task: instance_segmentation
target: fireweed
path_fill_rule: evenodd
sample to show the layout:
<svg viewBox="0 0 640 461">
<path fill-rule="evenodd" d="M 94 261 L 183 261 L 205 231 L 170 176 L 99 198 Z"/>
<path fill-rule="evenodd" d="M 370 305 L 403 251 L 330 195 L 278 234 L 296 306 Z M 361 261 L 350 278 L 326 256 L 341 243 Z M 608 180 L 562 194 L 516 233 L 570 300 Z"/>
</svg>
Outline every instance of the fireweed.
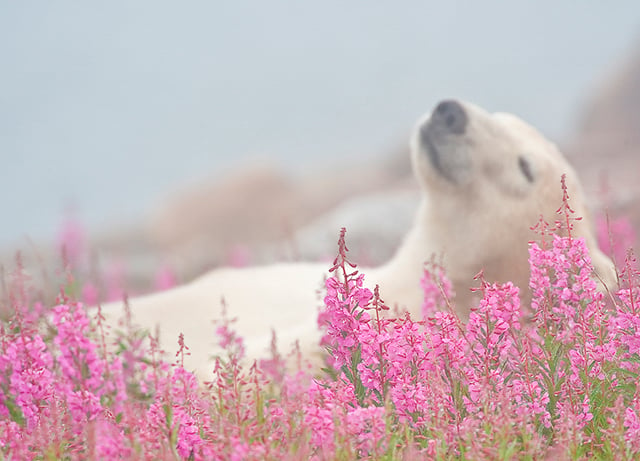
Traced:
<svg viewBox="0 0 640 461">
<path fill-rule="evenodd" d="M 87 312 L 67 284 L 46 316 L 43 304 L 30 301 L 29 282 L 21 269 L 8 281 L 3 300 L 15 313 L 2 325 L 0 347 L 0 452 L 5 459 L 376 459 L 634 459 L 640 456 L 640 393 L 637 386 L 640 369 L 640 272 L 630 251 L 620 272 L 620 286 L 598 290 L 584 241 L 571 236 L 573 216 L 566 193 L 557 223 L 539 222 L 540 244 L 530 244 L 532 304 L 522 306 L 519 289 L 510 283 L 492 284 L 478 274 L 478 302 L 465 323 L 456 316 L 454 295 L 441 267 L 433 262 L 425 266 L 423 316 L 418 318 L 387 308 L 377 288 L 365 288 L 365 278 L 348 259 L 344 230 L 340 234 L 338 254 L 326 283 L 325 306 L 318 319 L 327 353 L 326 369 L 315 376 L 295 349 L 287 356 L 280 355 L 274 335 L 271 357 L 244 367 L 244 346 L 226 315 L 212 328 L 225 352 L 212 360 L 210 378 L 201 383 L 181 365 L 188 352 L 189 338 L 176 338 L 176 354 L 164 355 L 150 334 L 150 342 L 125 319 L 121 333 L 105 329 L 98 309 Z"/>
</svg>

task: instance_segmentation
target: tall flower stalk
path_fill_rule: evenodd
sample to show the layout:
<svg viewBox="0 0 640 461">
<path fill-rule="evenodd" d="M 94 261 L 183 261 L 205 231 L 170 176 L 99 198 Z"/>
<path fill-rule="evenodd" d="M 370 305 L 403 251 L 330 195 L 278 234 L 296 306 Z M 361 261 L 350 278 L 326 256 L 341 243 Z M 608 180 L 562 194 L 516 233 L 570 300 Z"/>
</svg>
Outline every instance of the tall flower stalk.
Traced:
<svg viewBox="0 0 640 461">
<path fill-rule="evenodd" d="M 0 326 L 0 453 L 3 459 L 195 459 L 212 460 L 313 459 L 636 459 L 640 454 L 640 276 L 632 251 L 620 271 L 621 287 L 609 287 L 611 297 L 598 291 L 585 241 L 572 235 L 573 214 L 566 191 L 557 223 L 539 222 L 540 243 L 530 245 L 532 303 L 523 307 L 518 286 L 488 282 L 479 274 L 478 302 L 465 323 L 455 315 L 455 296 L 442 268 L 433 263 L 425 266 L 423 312 L 419 318 L 388 309 L 377 288 L 367 289 L 365 276 L 349 261 L 344 228 L 339 236 L 338 253 L 326 282 L 325 307 L 318 317 L 328 364 L 324 371 L 308 369 L 297 351 L 278 353 L 274 334 L 271 358 L 243 366 L 244 340 L 234 331 L 234 320 L 225 318 L 211 333 L 225 350 L 212 364 L 210 376 L 203 383 L 183 367 L 183 357 L 189 353 L 189 337 L 178 337 L 175 349 L 163 356 L 152 336 L 148 342 L 125 321 L 124 332 L 109 331 L 103 327 L 99 310 L 89 313 L 74 297 L 74 286 L 67 285 L 51 308 L 31 300 L 27 277 L 19 270 L 9 283 L 8 307 L 14 311 Z"/>
</svg>

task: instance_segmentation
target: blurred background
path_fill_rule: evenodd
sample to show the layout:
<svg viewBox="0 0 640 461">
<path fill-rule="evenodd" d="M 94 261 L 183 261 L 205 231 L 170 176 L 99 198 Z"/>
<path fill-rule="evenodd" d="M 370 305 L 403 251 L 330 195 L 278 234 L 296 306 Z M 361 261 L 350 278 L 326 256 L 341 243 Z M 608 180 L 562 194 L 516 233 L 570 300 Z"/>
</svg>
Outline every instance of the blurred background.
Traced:
<svg viewBox="0 0 640 461">
<path fill-rule="evenodd" d="M 151 0 L 78 3 L 64 0 L 55 2 L 0 2 L 0 202 L 3 217 L 0 229 L 0 256 L 9 261 L 17 249 L 45 261 L 61 239 L 83 238 L 95 265 L 119 260 L 133 278 L 142 278 L 158 265 L 169 264 L 184 280 L 216 264 L 330 256 L 340 225 L 351 227 L 362 258 L 374 262 L 386 258 L 408 225 L 417 197 L 408 166 L 407 139 L 415 120 L 445 97 L 468 99 L 492 111 L 508 111 L 521 116 L 559 144 L 582 174 L 596 206 L 602 206 L 603 194 L 611 207 L 633 215 L 640 164 L 636 158 L 640 128 L 640 2 L 632 0 L 614 2 L 541 0 L 464 2 L 424 1 L 387 2 L 207 1 L 176 2 Z"/>
</svg>

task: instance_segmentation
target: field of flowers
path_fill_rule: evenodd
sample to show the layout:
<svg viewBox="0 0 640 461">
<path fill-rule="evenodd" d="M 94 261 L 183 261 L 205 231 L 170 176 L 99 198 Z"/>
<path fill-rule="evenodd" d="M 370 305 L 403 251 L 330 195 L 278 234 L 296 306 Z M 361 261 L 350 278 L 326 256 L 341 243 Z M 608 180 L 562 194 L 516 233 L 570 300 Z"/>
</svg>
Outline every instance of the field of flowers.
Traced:
<svg viewBox="0 0 640 461">
<path fill-rule="evenodd" d="M 632 253 L 619 250 L 627 228 L 618 221 L 604 226 L 602 245 L 613 244 L 619 262 L 620 286 L 598 292 L 584 240 L 571 238 L 571 210 L 564 205 L 558 223 L 539 222 L 540 243 L 530 245 L 532 303 L 522 306 L 518 288 L 509 283 L 498 285 L 477 277 L 482 300 L 464 323 L 453 313 L 454 296 L 442 270 L 434 264 L 425 266 L 423 319 L 388 310 L 379 294 L 364 287 L 364 277 L 348 260 L 343 229 L 319 321 L 327 354 L 326 370 L 311 370 L 295 350 L 282 355 L 273 344 L 271 357 L 250 366 L 242 366 L 242 340 L 233 333 L 233 319 L 225 319 L 213 330 L 227 353 L 212 361 L 210 381 L 200 382 L 180 364 L 189 350 L 189 338 L 176 338 L 176 350 L 163 355 L 151 340 L 151 348 L 125 317 L 122 332 L 106 331 L 98 310 L 86 310 L 81 301 L 95 296 L 95 287 L 79 284 L 69 263 L 61 279 L 54 307 L 36 301 L 43 288 L 34 286 L 20 266 L 5 276 L 2 312 L 9 312 L 0 325 L 0 458 L 5 459 L 192 459 L 219 460 L 484 459 L 638 459 L 640 455 L 640 276 Z M 67 262 L 74 250 L 67 242 Z"/>
</svg>

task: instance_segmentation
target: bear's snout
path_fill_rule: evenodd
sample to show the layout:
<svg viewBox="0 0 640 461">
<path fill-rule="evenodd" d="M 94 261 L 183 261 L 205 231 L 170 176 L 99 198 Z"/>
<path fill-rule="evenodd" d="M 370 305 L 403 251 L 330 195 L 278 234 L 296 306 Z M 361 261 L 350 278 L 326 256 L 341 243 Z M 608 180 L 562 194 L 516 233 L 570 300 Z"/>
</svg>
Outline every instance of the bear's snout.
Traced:
<svg viewBox="0 0 640 461">
<path fill-rule="evenodd" d="M 468 123 L 468 116 L 464 107 L 458 101 L 452 100 L 445 100 L 438 103 L 433 112 L 431 118 L 431 123 L 444 128 L 454 134 L 462 134 L 464 133 Z"/>
<path fill-rule="evenodd" d="M 460 139 L 465 132 L 469 121 L 467 110 L 461 103 L 455 100 L 442 100 L 433 110 L 428 119 L 424 120 L 417 130 L 417 141 L 421 151 L 427 154 L 434 171 L 440 176 L 455 184 L 462 184 L 468 179 L 471 168 L 471 160 L 468 152 L 460 142 Z"/>
</svg>

